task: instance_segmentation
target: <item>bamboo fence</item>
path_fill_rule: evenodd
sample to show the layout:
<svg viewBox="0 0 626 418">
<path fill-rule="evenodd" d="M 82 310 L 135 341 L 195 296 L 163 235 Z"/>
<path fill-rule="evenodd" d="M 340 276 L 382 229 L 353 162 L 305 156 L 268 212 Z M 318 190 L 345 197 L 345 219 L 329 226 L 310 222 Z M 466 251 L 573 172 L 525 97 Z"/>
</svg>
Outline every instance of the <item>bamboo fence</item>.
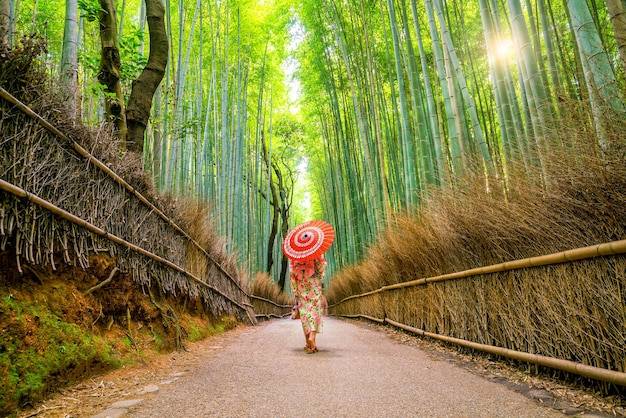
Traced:
<svg viewBox="0 0 626 418">
<path fill-rule="evenodd" d="M 29 107 L 8 92 L 4 88 L 0 87 L 0 97 L 13 105 L 22 112 L 32 118 L 52 134 L 58 138 L 68 142 L 75 151 L 81 156 L 86 159 L 88 164 L 92 164 L 102 171 L 132 195 L 138 199 L 182 235 L 206 256 L 245 296 L 249 296 L 237 281 L 196 241 L 191 236 L 144 196 L 104 163 L 91 154 L 83 147 L 75 141 L 70 138 Z"/>
<path fill-rule="evenodd" d="M 247 293 L 236 279 L 193 238 L 139 191 L 72 138 L 81 138 L 82 142 L 95 147 L 103 131 L 88 130 L 69 122 L 52 102 L 48 103 L 42 95 L 34 95 L 27 106 L 0 86 L 0 98 L 10 106 L 0 106 L 0 177 L 4 193 L 0 193 L 0 251 L 9 246 L 14 247 L 19 270 L 22 262 L 55 268 L 59 255 L 65 264 L 89 268 L 89 254 L 106 252 L 115 257 L 120 268 L 129 273 L 141 287 L 156 285 L 162 291 L 173 296 L 202 299 L 206 308 L 215 314 L 228 313 L 254 322 L 253 308 Z M 205 257 L 207 267 L 194 267 L 198 260 L 190 260 L 191 251 L 197 251 Z M 64 134 L 55 124 L 68 132 Z"/>
<path fill-rule="evenodd" d="M 256 314 L 255 317 L 258 318 L 262 318 L 269 319 L 273 318 L 280 319 L 284 318 L 290 315 L 290 313 L 287 313 L 282 315 L 270 314 Z"/>
<path fill-rule="evenodd" d="M 276 307 L 281 308 L 287 308 L 291 309 L 292 307 L 292 305 L 286 304 L 279 304 L 271 300 L 259 296 L 253 295 L 248 296 L 252 299 L 260 300 L 273 305 Z"/>
<path fill-rule="evenodd" d="M 269 319 L 269 317 L 280 318 L 290 315 L 292 307 L 292 305 L 286 304 L 280 304 L 266 298 L 251 294 L 250 297 L 257 317 L 265 317 Z"/>
<path fill-rule="evenodd" d="M 96 226 L 62 209 L 55 205 L 12 184 L 0 179 L 0 189 L 4 191 L 12 194 L 20 198 L 24 198 L 30 202 L 50 212 L 56 216 L 74 224 L 104 238 L 138 253 L 166 266 L 179 272 L 184 274 L 197 283 L 226 299 L 243 311 L 247 313 L 246 307 L 242 304 L 233 299 L 215 287 L 205 282 L 183 268 L 172 262 L 127 241 Z M 250 319 L 253 324 L 255 322 Z"/>
<path fill-rule="evenodd" d="M 386 318 L 381 319 L 365 315 L 337 315 L 348 318 L 362 318 L 382 324 L 388 324 L 415 334 L 428 337 L 467 348 L 511 359 L 551 368 L 597 380 L 611 383 L 622 386 L 626 386 L 626 373 L 587 365 L 571 361 L 535 354 L 528 353 L 490 345 L 482 344 L 462 339 L 429 332 Z"/>
<path fill-rule="evenodd" d="M 626 254 L 626 240 L 619 240 L 555 253 L 546 255 L 521 259 L 447 274 L 409 281 L 392 285 L 384 286 L 375 290 L 347 297 L 329 306 L 331 308 L 349 300 L 363 297 L 387 291 L 412 287 L 421 286 L 434 283 L 467 278 L 483 275 L 529 268 L 553 265 L 573 262 L 598 257 Z"/>
<path fill-rule="evenodd" d="M 347 297 L 329 306 L 333 315 L 351 318 L 362 318 L 382 324 L 389 324 L 410 332 L 467 348 L 554 369 L 621 386 L 626 386 L 626 358 L 624 344 L 626 322 L 613 335 L 622 335 L 621 342 L 617 336 L 614 341 L 603 341 L 604 345 L 612 348 L 600 350 L 598 344 L 575 340 L 574 333 L 569 338 L 569 343 L 578 346 L 590 345 L 586 350 L 595 351 L 594 362 L 603 365 L 612 365 L 611 369 L 582 363 L 580 359 L 588 362 L 588 358 L 580 355 L 583 351 L 569 350 L 565 347 L 555 351 L 569 353 L 575 361 L 482 343 L 429 331 L 400 322 L 389 317 L 400 317 L 411 322 L 420 321 L 425 324 L 435 324 L 435 330 L 450 329 L 439 317 L 445 311 L 449 315 L 448 319 L 463 323 L 462 332 L 471 337 L 485 335 L 488 342 L 508 343 L 508 339 L 515 339 L 518 346 L 530 348 L 531 329 L 522 340 L 513 328 L 504 333 L 490 328 L 490 321 L 507 321 L 502 312 L 491 312 L 479 303 L 475 296 L 488 297 L 483 289 L 472 288 L 481 281 L 467 281 L 468 286 L 460 286 L 440 288 L 444 284 L 478 276 L 492 275 L 492 279 L 502 283 L 505 297 L 510 298 L 512 289 L 519 289 L 512 283 L 521 276 L 497 277 L 493 274 L 534 269 L 547 266 L 564 265 L 603 257 L 620 256 L 626 253 L 626 240 L 619 240 L 536 257 L 532 257 L 441 275 L 381 287 L 375 290 Z M 445 292 L 464 293 L 469 300 L 474 300 L 476 307 L 468 306 L 468 309 L 457 309 L 451 305 L 444 305 L 452 300 L 462 303 L 467 299 L 445 299 Z M 616 275 L 621 276 L 618 260 L 608 260 Z M 504 310 L 512 309 L 516 313 L 515 302 L 503 300 Z M 590 340 L 597 340 L 605 335 L 598 331 L 598 335 L 587 335 Z M 571 316 L 583 315 L 587 308 L 581 306 L 582 312 L 572 312 Z M 622 304 L 621 311 L 624 315 L 624 297 L 617 295 Z M 464 316 L 470 309 L 476 318 Z M 524 316 L 522 307 L 517 307 L 517 314 Z M 483 328 L 479 331 L 474 330 L 476 322 Z M 365 314 L 364 310 L 375 313 L 380 317 Z M 533 321 L 543 321 L 539 317 L 528 323 L 533 326 Z M 539 340 L 545 337 L 539 334 L 535 339 Z M 418 294 L 416 288 L 421 288 L 423 293 Z M 485 319 L 486 314 L 492 316 L 490 320 Z M 554 325 L 562 329 L 563 323 Z M 533 281 L 527 275 L 521 277 Z M 533 350 L 542 344 L 534 344 Z M 611 370 L 615 367 L 622 370 Z M 619 316 L 615 321 L 620 322 Z"/>
</svg>

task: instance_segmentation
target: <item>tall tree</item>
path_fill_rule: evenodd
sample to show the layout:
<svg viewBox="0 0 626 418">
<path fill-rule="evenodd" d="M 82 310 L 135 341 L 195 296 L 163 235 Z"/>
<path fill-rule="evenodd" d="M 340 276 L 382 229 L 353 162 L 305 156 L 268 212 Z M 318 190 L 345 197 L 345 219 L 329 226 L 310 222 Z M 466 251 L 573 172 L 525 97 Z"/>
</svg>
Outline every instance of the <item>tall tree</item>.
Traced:
<svg viewBox="0 0 626 418">
<path fill-rule="evenodd" d="M 127 128 L 125 102 L 121 82 L 121 64 L 119 48 L 118 46 L 116 9 L 114 0 L 99 0 L 100 5 L 99 20 L 101 51 L 100 69 L 98 75 L 98 79 L 105 87 L 105 108 L 107 117 L 115 124 L 116 132 L 124 148 L 127 135 Z"/>
<path fill-rule="evenodd" d="M 294 177 L 293 173 L 288 164 L 283 161 L 282 164 L 286 172 L 286 177 L 278 163 L 272 161 L 272 167 L 277 179 L 277 183 L 279 202 L 279 206 L 276 208 L 280 214 L 281 222 L 281 236 L 284 240 L 288 232 L 291 207 L 293 203 Z M 278 284 L 280 289 L 284 289 L 286 284 L 288 261 L 285 255 L 281 253 L 281 263 Z M 289 184 L 286 183 L 288 179 Z"/>
<path fill-rule="evenodd" d="M 145 0 L 150 40 L 150 50 L 147 64 L 137 79 L 133 81 L 131 94 L 128 103 L 126 114 L 128 129 L 127 145 L 129 150 L 143 153 L 145 131 L 150 115 L 154 95 L 164 76 L 168 60 L 168 52 L 169 46 L 167 34 L 165 28 L 165 10 L 161 0 Z"/>
</svg>

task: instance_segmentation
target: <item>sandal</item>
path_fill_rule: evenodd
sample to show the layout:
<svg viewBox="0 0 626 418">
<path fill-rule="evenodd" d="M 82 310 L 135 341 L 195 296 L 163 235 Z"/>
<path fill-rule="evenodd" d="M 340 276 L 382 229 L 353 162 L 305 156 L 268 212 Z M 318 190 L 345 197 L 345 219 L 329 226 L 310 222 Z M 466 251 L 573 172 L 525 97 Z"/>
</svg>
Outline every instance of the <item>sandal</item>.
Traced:
<svg viewBox="0 0 626 418">
<path fill-rule="evenodd" d="M 308 354 L 312 354 L 316 352 L 316 350 L 315 349 L 311 349 L 307 347 L 305 349 L 305 353 Z"/>
</svg>

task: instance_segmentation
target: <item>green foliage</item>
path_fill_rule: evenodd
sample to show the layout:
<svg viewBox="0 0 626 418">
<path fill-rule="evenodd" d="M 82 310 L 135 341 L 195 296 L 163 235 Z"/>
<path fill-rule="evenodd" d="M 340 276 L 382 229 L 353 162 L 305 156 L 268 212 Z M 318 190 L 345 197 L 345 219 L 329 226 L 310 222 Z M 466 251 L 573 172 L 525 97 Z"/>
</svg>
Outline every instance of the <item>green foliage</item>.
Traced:
<svg viewBox="0 0 626 418">
<path fill-rule="evenodd" d="M 435 187 L 453 187 L 459 178 L 475 169 L 484 170 L 486 194 L 494 184 L 507 189 L 514 161 L 522 161 L 526 169 L 544 166 L 547 130 L 554 129 L 553 122 L 568 100 L 585 100 L 588 87 L 595 91 L 588 70 L 607 56 L 617 57 L 614 37 L 604 2 L 494 1 L 392 0 L 379 2 L 339 0 L 301 0 L 298 14 L 307 33 L 298 52 L 304 96 L 302 117 L 305 125 L 316 212 L 337 227 L 337 238 L 329 256 L 332 268 L 356 262 L 394 211 L 414 211 Z M 623 109 L 623 99 L 614 87 L 624 74 L 624 68 L 615 67 L 615 78 L 604 61 L 601 70 L 595 73 L 597 87 L 611 91 L 606 99 L 614 109 Z M 587 16 L 584 36 L 593 38 L 596 52 L 586 55 L 576 44 L 572 27 L 577 13 L 568 13 L 567 4 L 592 12 L 593 22 Z M 602 115 L 595 111 L 597 136 L 589 140 L 602 145 Z M 544 167 L 544 183 L 549 183 Z M 581 58 L 595 60 L 586 64 Z"/>
<path fill-rule="evenodd" d="M 88 372 L 118 366 L 119 362 L 111 346 L 102 338 L 82 329 L 77 325 L 66 322 L 43 306 L 30 302 L 19 300 L 9 295 L 0 300 L 0 317 L 2 317 L 3 337 L 0 341 L 0 412 L 8 412 L 27 401 L 39 400 L 57 383 L 65 384 L 76 376 L 83 375 Z"/>
<path fill-rule="evenodd" d="M 121 70 L 121 79 L 123 83 L 129 84 L 136 78 L 143 69 L 147 62 L 147 58 L 144 54 L 140 53 L 139 46 L 143 43 L 144 35 L 139 29 L 134 27 L 132 30 L 126 32 L 119 40 L 120 59 L 122 63 Z"/>
<path fill-rule="evenodd" d="M 570 13 L 567 2 L 509 0 L 505 1 L 419 0 L 354 1 L 346 0 L 170 0 L 167 14 L 170 51 L 167 73 L 156 97 L 147 133 L 144 159 L 159 189 L 209 201 L 214 208 L 218 231 L 228 239 L 229 249 L 238 252 L 240 261 L 252 272 L 267 269 L 269 253 L 278 261 L 283 219 L 278 222 L 279 235 L 269 243 L 274 208 L 267 199 L 270 184 L 279 178 L 264 166 L 261 144 L 266 144 L 273 162 L 295 177 L 289 227 L 310 217 L 325 218 L 337 227 L 337 241 L 329 255 L 332 267 L 356 261 L 394 211 L 413 210 L 426 198 L 431 188 L 452 186 L 459 177 L 476 166 L 484 167 L 486 176 L 506 188 L 512 159 L 521 158 L 527 167 L 541 165 L 544 133 L 564 101 L 593 99 L 596 83 L 616 110 L 623 107 L 624 68 L 619 65 L 615 34 L 604 1 L 572 2 L 573 12 L 589 7 L 580 41 L 593 40 L 595 50 L 582 51 L 571 28 L 579 13 Z M 79 51 L 79 73 L 83 119 L 91 124 L 100 125 L 104 92 L 97 81 L 100 59 L 97 0 L 78 0 L 82 21 Z M 140 21 L 141 0 L 116 1 L 118 20 L 124 15 L 119 41 L 124 96 L 129 95 L 131 84 L 145 65 L 149 47 L 145 22 Z M 18 33 L 38 32 L 48 38 L 50 53 L 45 58 L 52 74 L 58 71 L 63 35 L 63 0 L 38 0 L 38 9 L 19 7 Z M 292 65 L 303 91 L 296 104 L 290 98 Z M 594 102 L 597 136 L 602 136 L 602 112 Z M 277 279 L 280 264 L 275 262 L 270 275 Z M 509 41 L 510 51 L 500 50 Z M 597 69 L 599 57 L 606 61 Z"/>
<path fill-rule="evenodd" d="M 102 10 L 98 0 L 78 0 L 78 6 L 81 13 L 81 17 L 85 18 L 89 22 L 95 22 L 98 20 L 100 11 Z"/>
</svg>

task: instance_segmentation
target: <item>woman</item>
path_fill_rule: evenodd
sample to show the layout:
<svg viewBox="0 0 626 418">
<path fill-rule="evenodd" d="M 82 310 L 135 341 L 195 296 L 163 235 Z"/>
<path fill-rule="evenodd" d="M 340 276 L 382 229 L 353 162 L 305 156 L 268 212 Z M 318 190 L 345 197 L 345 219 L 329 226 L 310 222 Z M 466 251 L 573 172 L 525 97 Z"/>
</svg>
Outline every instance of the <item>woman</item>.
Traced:
<svg viewBox="0 0 626 418">
<path fill-rule="evenodd" d="M 297 308 L 302 325 L 306 342 L 305 352 L 311 354 L 318 351 L 316 344 L 316 337 L 322 328 L 323 303 L 322 282 L 326 265 L 323 255 L 318 258 L 306 261 L 291 261 L 290 266 L 291 270 L 290 277 L 293 294 L 297 302 Z"/>
</svg>

